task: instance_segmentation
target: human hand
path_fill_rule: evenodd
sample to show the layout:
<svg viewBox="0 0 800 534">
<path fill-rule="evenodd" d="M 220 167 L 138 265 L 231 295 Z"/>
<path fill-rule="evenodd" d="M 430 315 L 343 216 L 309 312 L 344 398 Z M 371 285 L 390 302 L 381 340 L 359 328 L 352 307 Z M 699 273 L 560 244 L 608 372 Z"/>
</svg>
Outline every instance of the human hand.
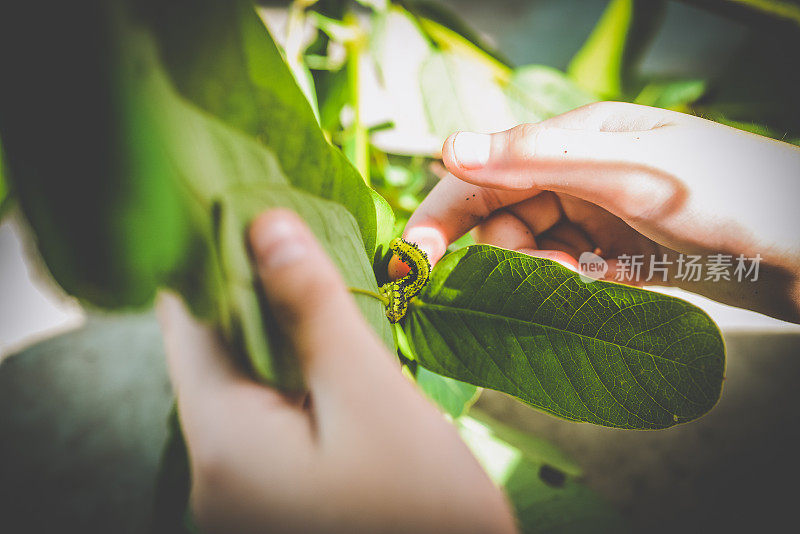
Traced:
<svg viewBox="0 0 800 534">
<path fill-rule="evenodd" d="M 176 296 L 160 295 L 158 310 L 164 332 L 169 367 L 188 448 L 192 476 L 191 509 L 204 532 L 498 532 L 515 532 L 514 518 L 501 491 L 493 485 L 453 428 L 401 373 L 398 362 L 367 325 L 337 271 L 300 218 L 284 209 L 260 215 L 251 226 L 250 241 L 266 297 L 297 353 L 309 393 L 290 398 L 245 376 L 213 331 L 195 322 Z"/>
<path fill-rule="evenodd" d="M 592 104 L 536 124 L 526 124 L 490 135 L 462 132 L 451 135 L 443 146 L 443 161 L 450 173 L 442 179 L 410 218 L 403 237 L 424 249 L 433 263 L 441 258 L 448 244 L 473 228 L 476 241 L 556 260 L 574 267 L 581 252 L 596 252 L 608 262 L 607 278 L 614 278 L 620 255 L 643 255 L 642 275 L 648 273 L 651 259 L 671 261 L 665 281 L 659 276 L 647 283 L 678 286 L 729 303 L 800 323 L 800 209 L 800 148 L 681 113 L 623 103 L 605 102 Z M 739 254 L 748 259 L 761 256 L 758 281 L 677 279 L 680 254 L 709 256 L 715 254 L 730 255 L 734 265 Z M 393 279 L 404 274 L 403 266 L 393 259 L 389 273 Z"/>
</svg>

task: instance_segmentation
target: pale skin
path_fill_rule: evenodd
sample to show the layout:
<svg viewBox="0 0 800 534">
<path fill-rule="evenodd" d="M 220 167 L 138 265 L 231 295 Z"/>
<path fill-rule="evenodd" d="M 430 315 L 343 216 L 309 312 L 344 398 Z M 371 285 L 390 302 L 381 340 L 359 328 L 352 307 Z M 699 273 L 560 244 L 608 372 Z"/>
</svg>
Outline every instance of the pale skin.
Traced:
<svg viewBox="0 0 800 534">
<path fill-rule="evenodd" d="M 399 363 L 365 322 L 335 268 L 298 216 L 285 210 L 273 210 L 255 219 L 250 230 L 250 244 L 266 298 L 298 354 L 308 393 L 289 397 L 246 376 L 213 330 L 195 321 L 176 296 L 161 294 L 158 309 L 164 333 L 170 373 L 188 446 L 192 477 L 191 508 L 200 527 L 208 533 L 291 532 L 516 532 L 513 514 L 501 491 L 493 485 L 451 425 L 400 372 Z M 683 114 L 627 104 L 604 103 L 587 106 L 543 122 L 485 136 L 454 134 L 444 143 L 443 161 L 449 171 L 411 218 L 404 236 L 425 250 L 434 264 L 442 257 L 448 244 L 472 229 L 476 240 L 573 265 L 580 252 L 596 250 L 608 259 L 624 254 L 742 254 L 763 257 L 759 283 L 701 282 L 681 285 L 709 297 L 793 321 L 800 321 L 800 211 L 794 205 L 800 196 L 800 149 Z M 395 278 L 404 274 L 403 266 L 394 260 L 389 273 Z"/>
<path fill-rule="evenodd" d="M 275 210 L 258 217 L 251 226 L 250 243 L 267 300 L 279 313 L 282 329 L 295 346 L 309 394 L 288 396 L 253 380 L 233 364 L 234 360 L 213 330 L 195 321 L 175 295 L 160 294 L 158 309 L 168 356 L 168 366 L 188 447 L 192 478 L 191 505 L 197 523 L 207 533 L 319 532 L 350 533 L 515 533 L 514 518 L 501 490 L 492 483 L 450 424 L 401 373 L 399 363 L 366 323 L 335 268 L 300 218 L 287 210 Z"/>
<path fill-rule="evenodd" d="M 689 115 L 625 103 L 605 102 L 586 106 L 548 120 L 489 135 L 459 132 L 445 140 L 442 157 L 448 172 L 411 216 L 403 236 L 421 247 L 435 264 L 443 255 L 448 244 L 472 229 L 476 241 L 552 259 L 574 266 L 581 252 L 596 251 L 610 263 L 606 278 L 615 276 L 616 258 L 623 254 L 644 256 L 643 274 L 648 273 L 650 256 L 673 262 L 665 283 L 660 275 L 647 283 L 679 286 L 719 301 L 795 322 L 800 321 L 800 148 Z M 758 281 L 676 281 L 679 254 L 704 256 L 719 254 L 752 258 L 761 255 Z M 406 272 L 396 260 L 389 267 L 393 278 Z"/>
</svg>

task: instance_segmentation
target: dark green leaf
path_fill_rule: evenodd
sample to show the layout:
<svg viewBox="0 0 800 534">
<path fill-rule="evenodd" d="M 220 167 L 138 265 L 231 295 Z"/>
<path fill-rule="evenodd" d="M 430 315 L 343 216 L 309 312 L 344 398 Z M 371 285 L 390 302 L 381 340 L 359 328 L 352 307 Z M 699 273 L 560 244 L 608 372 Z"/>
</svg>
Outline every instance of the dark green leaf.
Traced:
<svg viewBox="0 0 800 534">
<path fill-rule="evenodd" d="M 704 312 L 683 300 L 610 282 L 583 282 L 578 275 L 551 261 L 480 244 L 450 254 L 435 267 L 429 284 L 411 305 L 403 328 L 420 364 L 439 374 L 509 393 L 541 409 L 564 418 L 621 428 L 644 429 L 664 428 L 699 417 L 708 411 L 719 399 L 724 371 L 724 347 L 718 328 Z"/>
<path fill-rule="evenodd" d="M 189 508 L 190 488 L 191 481 L 188 454 L 176 406 L 174 404 L 167 422 L 168 432 L 158 471 L 154 498 L 151 530 L 152 534 L 185 534 L 196 532 L 192 527 Z"/>
</svg>

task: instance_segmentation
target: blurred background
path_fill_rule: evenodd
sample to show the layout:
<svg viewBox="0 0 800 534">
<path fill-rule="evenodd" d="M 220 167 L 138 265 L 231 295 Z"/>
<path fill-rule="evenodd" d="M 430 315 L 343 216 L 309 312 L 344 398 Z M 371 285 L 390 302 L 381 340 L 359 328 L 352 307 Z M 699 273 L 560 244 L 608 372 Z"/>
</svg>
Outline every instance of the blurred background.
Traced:
<svg viewBox="0 0 800 534">
<path fill-rule="evenodd" d="M 400 227 L 437 179 L 436 154 L 444 135 L 459 128 L 492 131 L 555 114 L 585 102 L 607 98 L 635 101 L 698 114 L 791 142 L 800 138 L 800 106 L 795 95 L 800 79 L 800 8 L 793 2 L 764 2 L 776 10 L 752 7 L 750 2 L 656 2 L 635 22 L 614 17 L 607 0 L 447 0 L 442 2 L 401 4 L 379 16 L 368 2 L 352 3 L 344 13 L 321 9 L 313 15 L 305 10 L 314 2 L 262 3 L 259 10 L 277 42 L 281 43 L 299 84 L 310 94 L 324 129 L 395 209 Z M 11 205 L 0 228 L 0 519 L 20 532 L 79 531 L 84 532 L 145 532 L 171 401 L 157 324 L 151 312 L 103 313 L 87 309 L 59 289 L 44 269 L 22 215 Z M 795 394 L 800 376 L 800 327 L 680 291 L 655 288 L 687 299 L 706 310 L 722 329 L 728 351 L 726 379 L 720 404 L 699 421 L 656 432 L 623 431 L 564 421 L 539 413 L 502 394 L 485 391 L 475 407 L 483 413 L 552 443 L 581 468 L 575 478 L 636 531 L 772 530 L 792 523 L 799 468 L 796 445 L 800 436 Z M 546 66 L 532 86 L 539 105 L 520 111 L 491 83 L 498 71 L 512 74 L 529 65 Z M 564 482 L 542 475 L 555 494 L 548 509 L 554 516 L 574 513 L 556 495 Z M 432 56 L 427 39 L 448 41 L 453 54 Z M 590 525 L 562 521 L 546 531 L 592 530 Z M 481 102 L 481 109 L 459 110 L 455 118 L 448 102 Z M 441 26 L 421 32 L 417 16 L 440 22 Z M 604 46 L 610 59 L 605 64 L 596 60 Z M 614 45 L 613 35 L 628 35 L 625 43 Z M 459 29 L 456 38 L 440 28 Z"/>
</svg>

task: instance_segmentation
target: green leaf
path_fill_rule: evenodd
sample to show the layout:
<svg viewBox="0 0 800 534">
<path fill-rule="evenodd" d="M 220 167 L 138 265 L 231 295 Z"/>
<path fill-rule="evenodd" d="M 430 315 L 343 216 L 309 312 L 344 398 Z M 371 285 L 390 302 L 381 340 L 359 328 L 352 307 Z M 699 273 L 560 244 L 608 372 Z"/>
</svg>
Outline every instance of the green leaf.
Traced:
<svg viewBox="0 0 800 534">
<path fill-rule="evenodd" d="M 291 348 L 276 329 L 261 294 L 248 254 L 245 237 L 247 226 L 257 214 L 271 207 L 288 207 L 301 215 L 334 261 L 348 286 L 378 291 L 370 260 L 365 253 L 358 226 L 350 213 L 340 204 L 308 193 L 299 188 L 284 175 L 275 156 L 256 141 L 183 103 L 172 93 L 155 62 L 136 92 L 147 101 L 139 107 L 153 111 L 147 123 L 160 133 L 162 149 L 176 172 L 172 177 L 188 190 L 187 200 L 193 200 L 207 215 L 214 231 L 212 243 L 207 243 L 217 263 L 212 268 L 218 272 L 219 288 L 212 292 L 220 323 L 227 339 L 247 357 L 256 375 L 264 381 L 292 390 L 301 388 L 302 380 Z M 358 301 L 365 316 L 388 346 L 393 346 L 392 334 L 379 301 L 361 296 Z M 185 295 L 192 290 L 181 286 Z"/>
<path fill-rule="evenodd" d="M 8 211 L 12 203 L 12 196 L 7 182 L 5 178 L 5 170 L 3 166 L 3 158 L 2 145 L 0 145 L 0 220 L 1 222 L 3 217 Z"/>
<path fill-rule="evenodd" d="M 551 443 L 547 441 L 508 425 L 492 417 L 482 410 L 474 408 L 470 410 L 469 418 L 473 427 L 493 436 L 516 448 L 529 460 L 538 463 L 548 465 L 570 476 L 578 477 L 583 474 L 581 467 L 570 457 Z"/>
<path fill-rule="evenodd" d="M 183 268 L 198 273 L 208 264 L 197 237 L 208 228 L 192 209 L 179 182 L 171 178 L 170 162 L 163 151 L 159 132 L 145 126 L 153 106 L 139 107 L 145 97 L 123 82 L 139 66 L 129 57 L 126 64 L 120 57 L 123 48 L 115 32 L 120 28 L 118 4 L 81 2 L 64 6 L 52 1 L 33 9 L 25 6 L 13 26 L 6 15 L 0 16 L 2 22 L 0 54 L 9 83 L 0 85 L 0 120 L 7 173 L 24 213 L 36 235 L 39 249 L 49 269 L 66 291 L 96 305 L 107 307 L 142 306 L 151 301 L 158 281 Z M 17 57 L 8 45 L 16 39 L 31 40 L 26 57 Z M 51 89 L 52 79 L 62 79 L 58 92 Z M 197 283 L 205 283 L 206 277 L 197 277 Z M 45 135 L 42 125 L 48 124 Z"/>
<path fill-rule="evenodd" d="M 462 416 L 477 399 L 479 392 L 478 388 L 474 385 L 440 375 L 418 366 L 416 373 L 416 383 L 426 396 L 440 407 L 446 413 L 455 419 Z"/>
<path fill-rule="evenodd" d="M 96 21 L 101 14 L 104 26 L 89 28 L 111 40 L 98 49 L 109 50 L 108 65 L 89 60 L 97 35 L 87 40 L 86 50 L 65 43 L 63 50 L 40 46 L 37 67 L 42 72 L 67 60 L 58 54 L 77 59 L 69 64 L 87 76 L 75 76 L 56 94 L 41 102 L 37 78 L 18 76 L 34 86 L 19 84 L 7 89 L 14 97 L 1 99 L 0 126 L 12 173 L 26 215 L 34 229 L 43 255 L 56 280 L 70 293 L 102 307 L 138 306 L 149 303 L 159 286 L 177 288 L 196 312 L 213 320 L 261 380 L 290 390 L 302 387 L 295 360 L 275 327 L 255 282 L 246 247 L 245 228 L 254 215 L 268 207 L 287 206 L 297 210 L 322 242 L 350 286 L 378 290 L 358 224 L 349 209 L 327 198 L 348 199 L 347 184 L 333 176 L 311 187 L 306 179 L 296 182 L 285 174 L 275 153 L 242 130 L 179 97 L 158 58 L 157 41 L 147 27 L 126 18 L 119 5 L 106 13 L 92 5 L 67 16 Z M 34 118 L 41 108 L 59 129 L 83 120 L 87 131 L 52 136 L 54 146 L 44 143 Z M 393 347 L 392 334 L 379 302 L 359 296 L 362 311 L 384 341 Z M 276 103 L 270 114 L 286 114 L 274 124 L 289 120 L 296 109 Z M 213 94 L 218 81 L 210 61 L 207 88 Z M 369 189 L 360 182 L 373 218 L 376 204 Z M 325 144 L 325 157 L 338 153 Z M 375 238 L 375 220 L 367 225 Z M 43 149 L 54 157 L 41 158 Z M 289 76 L 285 66 L 276 71 Z M 287 95 L 303 96 L 284 88 Z M 318 125 L 309 125 L 321 136 Z M 71 180 L 63 179 L 66 168 Z"/>
<path fill-rule="evenodd" d="M 724 346 L 718 328 L 706 314 L 686 301 L 610 282 L 583 282 L 578 275 L 553 262 L 490 246 L 477 245 L 450 254 L 437 265 L 425 290 L 412 302 L 403 327 L 420 364 L 437 373 L 480 386 L 507 392 L 542 410 L 567 419 L 629 429 L 657 429 L 692 420 L 706 413 L 719 399 L 724 371 Z"/>
<path fill-rule="evenodd" d="M 605 99 L 620 98 L 624 95 L 633 70 L 655 32 L 659 27 L 666 3 L 661 0 L 610 0 L 606 9 L 584 45 L 574 57 L 567 70 L 572 77 L 582 88 Z"/>
<path fill-rule="evenodd" d="M 274 152 L 285 174 L 295 186 L 317 196 L 336 201 L 346 207 L 358 222 L 367 255 L 373 255 L 376 244 L 376 215 L 370 189 L 341 152 L 326 141 L 310 106 L 262 22 L 249 1 L 220 2 L 213 0 L 183 0 L 176 2 L 156 2 L 148 12 L 148 18 L 155 29 L 161 52 L 169 74 L 181 94 L 195 104 L 253 137 Z"/>
<path fill-rule="evenodd" d="M 419 76 L 421 92 L 430 131 L 443 138 L 458 130 L 479 131 L 496 131 L 505 129 L 515 121 L 507 103 L 503 88 L 498 82 L 490 65 L 478 62 L 465 55 L 449 52 L 432 52 L 422 65 Z"/>
<path fill-rule="evenodd" d="M 459 130 L 488 132 L 503 130 L 523 122 L 538 122 L 597 100 L 593 96 L 581 89 L 569 78 L 557 70 L 546 66 L 532 65 L 505 72 L 502 79 L 485 64 L 473 61 L 469 57 L 449 52 L 435 52 L 430 55 L 420 69 L 420 85 L 430 130 L 443 137 Z M 479 107 L 473 102 L 481 102 Z"/>
<path fill-rule="evenodd" d="M 466 41 L 479 50 L 504 65 L 511 65 L 510 61 L 498 50 L 488 44 L 466 23 L 454 12 L 442 4 L 437 2 L 421 0 L 405 0 L 401 3 L 413 16 L 417 17 L 423 29 L 427 29 L 431 33 L 430 37 L 442 46 L 457 39 Z"/>
<path fill-rule="evenodd" d="M 394 212 L 389 204 L 379 193 L 374 190 L 370 189 L 372 198 L 375 205 L 376 219 L 376 258 L 379 252 L 377 248 L 388 244 L 394 236 L 395 217 Z"/>
<path fill-rule="evenodd" d="M 303 383 L 292 350 L 276 330 L 272 315 L 279 314 L 280 309 L 267 312 L 258 286 L 257 277 L 251 266 L 244 239 L 248 224 L 258 214 L 270 207 L 287 207 L 301 215 L 339 269 L 348 287 L 360 288 L 377 293 L 378 289 L 371 262 L 364 253 L 358 229 L 352 216 L 339 204 L 312 196 L 285 184 L 275 184 L 267 187 L 249 188 L 231 192 L 223 202 L 221 220 L 220 243 L 226 287 L 232 307 L 234 333 L 241 330 L 244 354 L 249 355 L 257 375 L 263 377 L 277 377 L 277 383 L 296 386 Z M 378 300 L 362 295 L 354 295 L 362 312 L 388 348 L 394 346 L 391 328 L 385 317 L 383 304 Z"/>
<path fill-rule="evenodd" d="M 686 111 L 685 107 L 696 101 L 705 93 L 707 84 L 704 80 L 677 80 L 679 81 L 661 82 L 652 82 L 646 85 L 639 93 L 634 101 L 635 103 L 650 106 L 681 111 Z"/>
<path fill-rule="evenodd" d="M 189 506 L 191 478 L 187 448 L 183 434 L 176 405 L 173 406 L 167 422 L 168 432 L 161 459 L 157 476 L 153 506 L 151 530 L 152 534 L 159 534 L 169 532 L 175 534 L 187 534 L 199 531 L 192 528 Z"/>
<path fill-rule="evenodd" d="M 505 91 L 510 103 L 512 112 L 518 122 L 538 122 L 598 100 L 592 95 L 580 88 L 567 76 L 556 69 L 541 65 L 530 65 L 514 70 Z"/>
<path fill-rule="evenodd" d="M 504 489 L 516 514 L 521 533 L 562 532 L 624 532 L 628 530 L 620 515 L 596 494 L 570 474 L 547 462 L 546 457 L 561 455 L 554 446 L 538 438 L 528 437 L 545 453 L 538 458 L 525 452 L 496 434 L 493 426 L 488 426 L 468 417 L 463 417 L 458 420 L 459 431 L 463 439 L 494 481 Z"/>
</svg>

